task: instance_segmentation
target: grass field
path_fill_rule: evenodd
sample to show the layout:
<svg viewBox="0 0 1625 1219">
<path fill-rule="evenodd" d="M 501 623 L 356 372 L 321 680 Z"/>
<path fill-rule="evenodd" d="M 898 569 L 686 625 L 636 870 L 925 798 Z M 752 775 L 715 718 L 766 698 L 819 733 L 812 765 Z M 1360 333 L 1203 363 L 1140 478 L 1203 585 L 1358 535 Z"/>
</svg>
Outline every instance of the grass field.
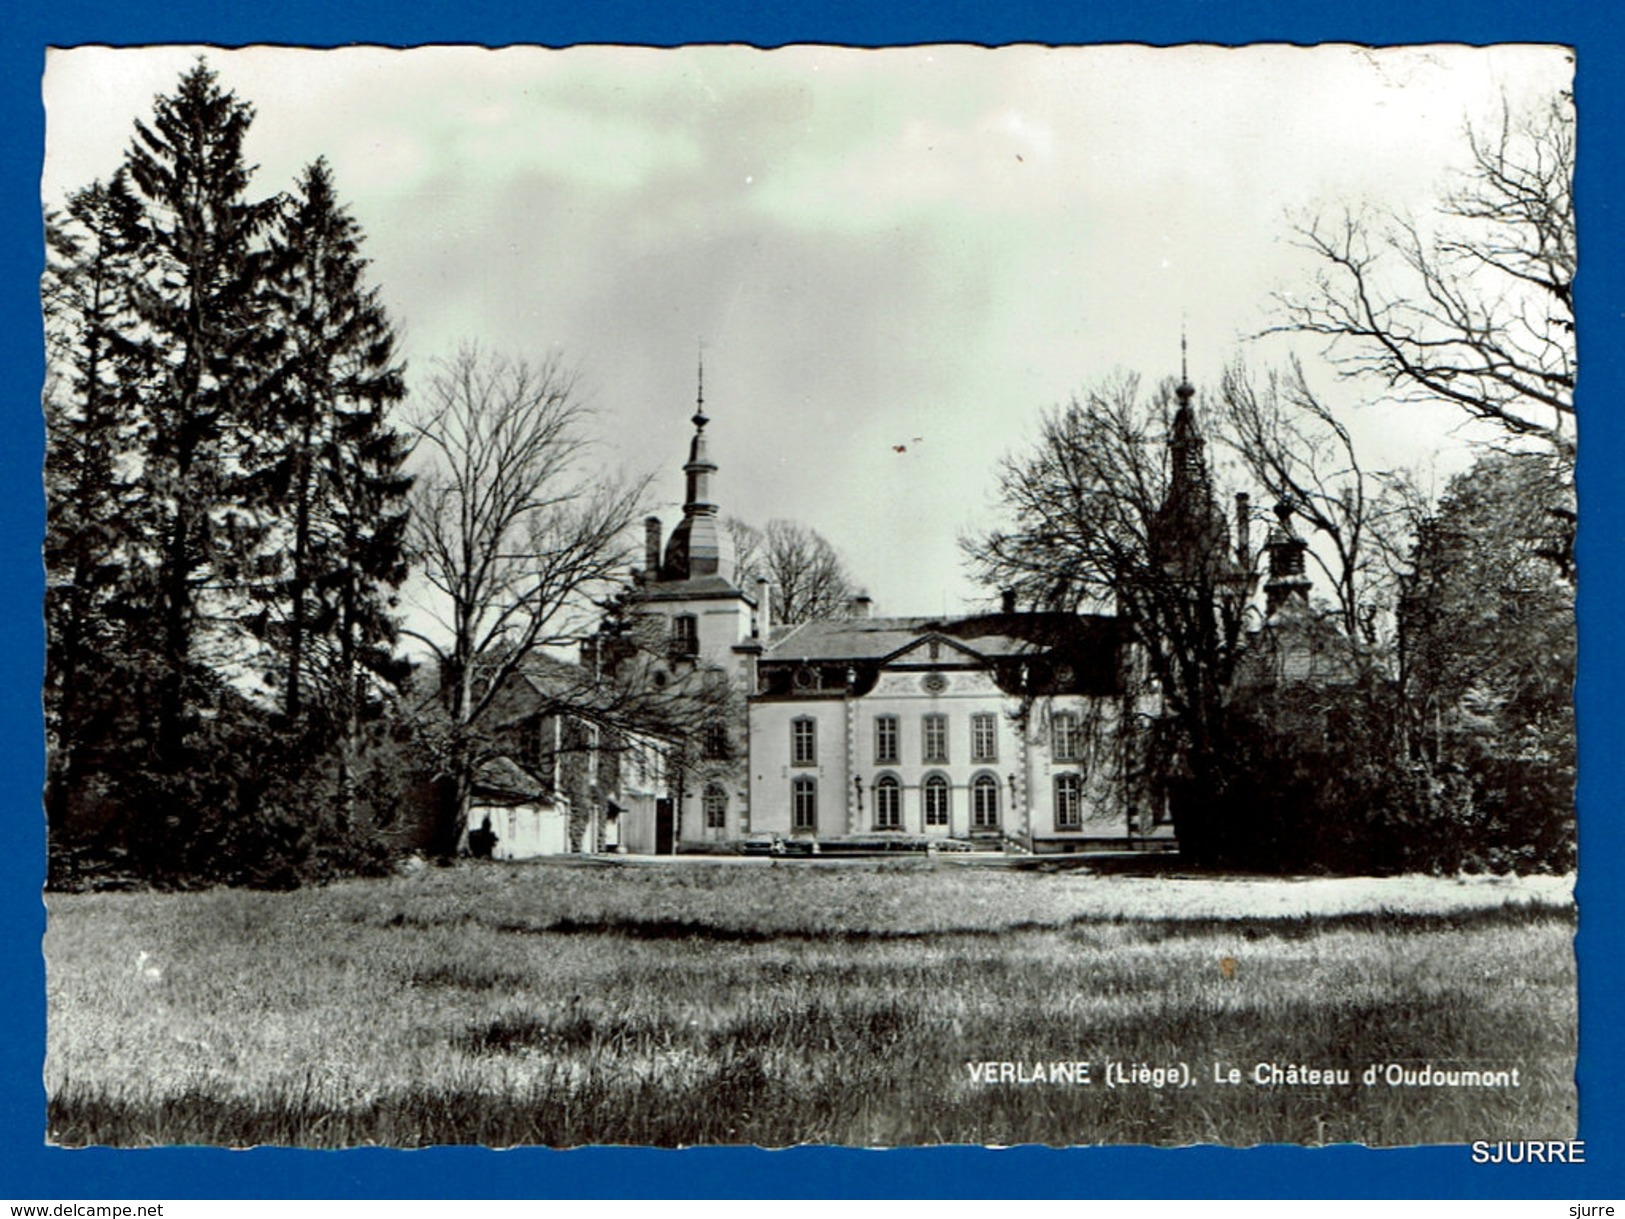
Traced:
<svg viewBox="0 0 1625 1219">
<path fill-rule="evenodd" d="M 1264 881 L 1092 876 L 1076 870 L 1017 871 L 921 861 L 875 865 L 560 862 L 470 866 L 284 894 L 237 891 L 48 895 L 48 1139 L 66 1145 L 763 1144 L 1411 1143 L 1573 1137 L 1576 1006 L 1572 905 L 1563 883 L 1495 880 Z M 1518 1070 L 1517 1087 L 1362 1085 L 1365 1067 Z M 967 1063 L 1090 1062 L 1089 1083 L 976 1083 Z M 1351 1084 L 1258 1085 L 1251 1074 L 1264 1062 L 1351 1070 Z M 1191 1086 L 1106 1085 L 1109 1063 L 1186 1066 Z M 1214 1083 L 1216 1064 L 1240 1068 L 1241 1085 Z"/>
</svg>

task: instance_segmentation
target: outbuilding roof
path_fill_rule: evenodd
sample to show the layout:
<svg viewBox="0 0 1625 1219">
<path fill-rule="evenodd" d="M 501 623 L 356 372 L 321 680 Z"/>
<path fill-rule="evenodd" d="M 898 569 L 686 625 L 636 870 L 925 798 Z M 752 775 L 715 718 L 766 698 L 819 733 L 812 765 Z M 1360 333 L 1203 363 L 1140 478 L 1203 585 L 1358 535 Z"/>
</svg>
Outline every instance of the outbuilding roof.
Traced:
<svg viewBox="0 0 1625 1219">
<path fill-rule="evenodd" d="M 526 803 L 550 798 L 541 782 L 508 756 L 500 755 L 480 763 L 475 772 L 473 793 L 476 798 L 495 803 Z"/>
</svg>

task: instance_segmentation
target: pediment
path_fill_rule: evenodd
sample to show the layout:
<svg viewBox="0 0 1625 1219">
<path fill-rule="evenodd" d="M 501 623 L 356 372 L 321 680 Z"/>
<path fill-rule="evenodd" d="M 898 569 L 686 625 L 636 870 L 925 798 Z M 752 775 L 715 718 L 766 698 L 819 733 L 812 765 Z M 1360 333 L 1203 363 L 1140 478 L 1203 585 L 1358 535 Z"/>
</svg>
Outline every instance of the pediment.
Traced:
<svg viewBox="0 0 1625 1219">
<path fill-rule="evenodd" d="M 912 667 L 945 666 L 961 667 L 967 664 L 984 667 L 989 663 L 987 658 L 962 642 L 939 632 L 930 632 L 911 641 L 881 659 L 882 667 L 905 666 Z"/>
</svg>

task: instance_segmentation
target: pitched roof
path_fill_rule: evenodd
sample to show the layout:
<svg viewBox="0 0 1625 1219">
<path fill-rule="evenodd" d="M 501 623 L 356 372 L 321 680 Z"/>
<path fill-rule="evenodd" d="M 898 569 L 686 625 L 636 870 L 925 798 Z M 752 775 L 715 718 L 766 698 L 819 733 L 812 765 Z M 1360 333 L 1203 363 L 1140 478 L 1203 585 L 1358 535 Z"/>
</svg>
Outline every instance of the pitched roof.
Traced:
<svg viewBox="0 0 1625 1219">
<path fill-rule="evenodd" d="M 593 689 L 595 684 L 590 673 L 581 665 L 538 652 L 527 656 L 516 671 L 517 676 L 543 697 L 555 697 L 568 693 L 581 694 Z"/>
<path fill-rule="evenodd" d="M 526 657 L 506 681 L 504 690 L 487 710 L 484 722 L 488 728 L 499 729 L 512 726 L 541 713 L 572 716 L 589 721 L 596 719 L 605 725 L 652 740 L 676 740 L 675 727 L 661 720 L 658 691 L 634 689 L 608 681 L 595 681 L 586 667 L 539 652 Z"/>
<path fill-rule="evenodd" d="M 474 795 L 500 801 L 531 801 L 548 798 L 542 783 L 506 754 L 486 760 L 478 765 L 474 779 Z"/>
</svg>

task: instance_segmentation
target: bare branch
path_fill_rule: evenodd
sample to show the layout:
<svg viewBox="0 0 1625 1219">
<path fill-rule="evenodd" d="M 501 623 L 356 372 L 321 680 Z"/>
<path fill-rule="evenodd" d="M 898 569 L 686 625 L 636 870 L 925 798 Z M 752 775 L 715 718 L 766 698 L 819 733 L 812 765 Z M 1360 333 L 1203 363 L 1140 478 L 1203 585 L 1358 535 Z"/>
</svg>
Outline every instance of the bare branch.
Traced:
<svg viewBox="0 0 1625 1219">
<path fill-rule="evenodd" d="M 466 346 L 438 365 L 413 421 L 421 472 L 413 492 L 411 539 L 417 567 L 432 594 L 434 614 L 448 627 L 448 638 L 430 642 L 440 662 L 441 702 L 455 733 L 468 736 L 506 682 L 539 650 L 576 642 L 596 627 L 596 605 L 631 557 L 629 526 L 638 518 L 648 479 L 615 480 L 588 466 L 593 445 L 586 429 L 592 417 L 577 393 L 576 378 L 555 359 L 536 365 Z M 458 764 L 465 780 L 477 752 L 469 746 Z"/>
<path fill-rule="evenodd" d="M 1505 107 L 1497 129 L 1466 132 L 1472 167 L 1429 228 L 1398 216 L 1343 213 L 1341 217 L 1318 217 L 1296 226 L 1298 240 L 1324 267 L 1306 294 L 1278 294 L 1282 322 L 1272 330 L 1324 337 L 1327 357 L 1346 376 L 1374 381 L 1399 402 L 1444 402 L 1518 437 L 1544 440 L 1566 461 L 1572 462 L 1576 348 L 1572 285 L 1577 266 L 1572 188 L 1575 146 L 1572 103 L 1560 96 L 1538 114 L 1518 116 Z"/>
<path fill-rule="evenodd" d="M 767 579 L 773 589 L 775 622 L 793 624 L 821 618 L 849 617 L 857 589 L 837 551 L 820 533 L 799 522 L 774 518 L 759 529 L 735 520 L 726 524 L 736 551 L 736 570 L 745 585 L 759 577 Z"/>
</svg>

